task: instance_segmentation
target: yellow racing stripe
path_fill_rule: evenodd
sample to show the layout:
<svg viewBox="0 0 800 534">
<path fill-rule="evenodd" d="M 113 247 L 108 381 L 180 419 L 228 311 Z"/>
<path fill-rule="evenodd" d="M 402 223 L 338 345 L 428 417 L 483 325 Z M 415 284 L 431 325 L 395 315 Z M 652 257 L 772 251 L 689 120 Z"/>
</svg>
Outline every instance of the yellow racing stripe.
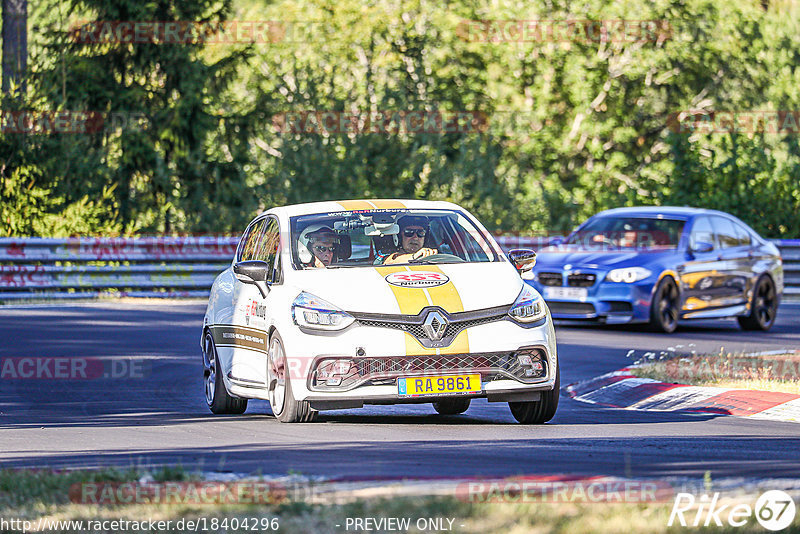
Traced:
<svg viewBox="0 0 800 534">
<path fill-rule="evenodd" d="M 455 286 L 451 281 L 446 284 L 436 287 L 426 288 L 429 294 L 433 305 L 438 306 L 442 308 L 449 313 L 458 313 L 464 311 L 463 305 L 458 292 Z M 432 265 L 409 266 L 410 271 L 427 271 L 445 274 L 438 266 Z"/>
<path fill-rule="evenodd" d="M 417 315 L 424 308 L 430 304 L 423 290 L 418 288 L 401 287 L 390 284 L 390 287 L 395 296 L 402 314 L 413 315 Z M 375 268 L 381 276 L 385 278 L 389 274 L 400 272 L 407 272 L 406 268 L 402 266 L 380 266 Z"/>
<path fill-rule="evenodd" d="M 370 210 L 375 208 L 370 202 L 363 200 L 349 200 L 347 201 L 339 201 L 338 203 L 346 210 Z"/>
<path fill-rule="evenodd" d="M 390 286 L 402 314 L 413 315 L 419 314 L 422 309 L 428 306 L 439 306 L 449 313 L 456 313 L 464 311 L 462 302 L 455 286 L 451 281 L 441 286 L 429 288 L 417 288 Z M 406 355 L 460 354 L 469 352 L 468 331 L 461 331 L 449 346 L 438 349 L 428 349 L 422 346 L 414 336 L 406 332 L 405 339 Z M 443 273 L 439 267 L 432 265 L 418 266 L 384 266 L 376 267 L 377 272 L 384 278 L 391 273 L 414 271 L 427 271 Z"/>
<path fill-rule="evenodd" d="M 376 208 L 381 209 L 405 209 L 406 207 L 404 203 L 400 201 L 396 200 L 374 200 L 370 202 L 375 205 Z"/>
</svg>

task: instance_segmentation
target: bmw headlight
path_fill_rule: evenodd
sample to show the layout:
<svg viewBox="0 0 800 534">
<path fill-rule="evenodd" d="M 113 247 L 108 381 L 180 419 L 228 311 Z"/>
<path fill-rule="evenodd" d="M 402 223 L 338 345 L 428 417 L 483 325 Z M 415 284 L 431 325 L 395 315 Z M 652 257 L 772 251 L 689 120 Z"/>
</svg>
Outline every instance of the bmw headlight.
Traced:
<svg viewBox="0 0 800 534">
<path fill-rule="evenodd" d="M 606 279 L 612 282 L 633 283 L 644 279 L 648 277 L 652 274 L 650 270 L 640 267 L 632 267 L 628 268 L 614 269 L 607 274 Z"/>
<path fill-rule="evenodd" d="M 353 323 L 355 319 L 350 315 L 328 302 L 307 292 L 302 292 L 297 296 L 292 305 L 292 314 L 294 321 L 298 326 L 314 329 L 331 331 L 336 330 L 341 330 Z"/>
<path fill-rule="evenodd" d="M 512 306 L 508 313 L 511 318 L 518 322 L 529 323 L 540 320 L 546 317 L 546 309 L 545 304 L 541 296 L 533 289 L 528 284 L 524 284 L 521 292 Z"/>
</svg>

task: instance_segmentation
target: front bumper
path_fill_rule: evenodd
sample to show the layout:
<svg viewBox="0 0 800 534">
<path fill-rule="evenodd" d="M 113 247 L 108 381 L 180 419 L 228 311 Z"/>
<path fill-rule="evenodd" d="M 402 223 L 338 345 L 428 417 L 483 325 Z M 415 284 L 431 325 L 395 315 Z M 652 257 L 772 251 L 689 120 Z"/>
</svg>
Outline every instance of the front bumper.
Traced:
<svg viewBox="0 0 800 534">
<path fill-rule="evenodd" d="M 365 404 L 391 404 L 435 402 L 438 397 L 407 397 L 399 395 L 396 378 L 427 375 L 435 376 L 480 373 L 482 377 L 481 393 L 467 394 L 448 394 L 447 397 L 466 395 L 487 398 L 491 401 L 524 400 L 537 400 L 539 392 L 553 390 L 558 362 L 555 338 L 552 322 L 549 317 L 541 325 L 527 328 L 509 320 L 502 320 L 469 328 L 460 334 L 452 346 L 435 350 L 423 349 L 408 333 L 392 329 L 364 326 L 348 329 L 339 335 L 323 336 L 304 333 L 297 328 L 288 327 L 281 332 L 290 366 L 299 371 L 291 376 L 293 393 L 296 400 L 308 400 L 323 409 L 334 409 L 340 407 L 355 407 Z M 317 363 L 322 359 L 359 359 L 406 361 L 410 359 L 438 362 L 448 362 L 457 357 L 470 358 L 481 358 L 490 353 L 514 353 L 531 347 L 543 350 L 544 374 L 521 380 L 508 374 L 498 373 L 496 368 L 484 369 L 477 365 L 451 365 L 447 364 L 408 368 L 404 370 L 393 369 L 378 383 L 366 382 L 345 390 L 319 390 L 312 381 Z"/>
<path fill-rule="evenodd" d="M 402 397 L 398 395 L 396 386 L 389 385 L 371 386 L 363 386 L 354 391 L 334 394 L 315 392 L 311 393 L 305 400 L 309 401 L 314 409 L 323 410 L 357 408 L 367 405 L 408 404 L 430 403 L 449 398 L 487 398 L 489 402 L 510 402 L 533 401 L 539 400 L 541 392 L 552 391 L 555 384 L 555 375 L 531 384 L 523 384 L 513 380 L 496 380 L 489 382 L 483 382 L 481 392 L 472 394 L 411 397 Z"/>
<path fill-rule="evenodd" d="M 655 285 L 655 279 L 649 278 L 632 284 L 608 282 L 602 279 L 591 287 L 586 288 L 586 297 L 581 299 L 547 298 L 547 286 L 543 285 L 537 281 L 526 281 L 543 295 L 552 315 L 553 319 L 560 320 L 586 321 L 610 324 L 649 322 L 652 296 Z"/>
</svg>

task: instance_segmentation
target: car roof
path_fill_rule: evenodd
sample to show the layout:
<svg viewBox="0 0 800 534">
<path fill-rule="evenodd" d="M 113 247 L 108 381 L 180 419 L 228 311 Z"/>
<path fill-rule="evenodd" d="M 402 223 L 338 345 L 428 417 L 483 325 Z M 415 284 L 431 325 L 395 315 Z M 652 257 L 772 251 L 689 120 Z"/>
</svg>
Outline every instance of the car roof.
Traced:
<svg viewBox="0 0 800 534">
<path fill-rule="evenodd" d="M 268 212 L 283 217 L 293 217 L 303 215 L 323 213 L 336 213 L 346 211 L 352 211 L 386 209 L 464 209 L 459 206 L 450 202 L 442 201 L 413 200 L 405 199 L 352 199 L 350 200 L 328 201 L 298 204 L 272 208 Z"/>
<path fill-rule="evenodd" d="M 720 211 L 702 208 L 667 206 L 647 206 L 643 207 L 626 207 L 607 210 L 598 213 L 593 217 L 600 217 L 618 215 L 623 215 L 635 217 L 651 217 L 655 216 L 672 217 L 687 219 L 699 215 L 718 215 L 732 217 L 731 215 Z"/>
</svg>

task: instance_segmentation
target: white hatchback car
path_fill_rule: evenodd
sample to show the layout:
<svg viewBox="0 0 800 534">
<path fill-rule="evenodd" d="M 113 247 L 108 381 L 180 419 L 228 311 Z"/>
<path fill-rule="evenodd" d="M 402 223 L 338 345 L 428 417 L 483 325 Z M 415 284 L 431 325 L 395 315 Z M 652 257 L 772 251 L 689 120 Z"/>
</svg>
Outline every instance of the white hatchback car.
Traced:
<svg viewBox="0 0 800 534">
<path fill-rule="evenodd" d="M 466 412 L 472 398 L 487 398 L 489 402 L 508 402 L 514 417 L 521 423 L 545 423 L 557 412 L 560 379 L 555 336 L 548 308 L 539 293 L 523 281 L 520 274 L 533 268 L 535 252 L 515 249 L 506 256 L 487 230 L 467 211 L 449 202 L 402 200 L 353 200 L 313 203 L 275 208 L 256 217 L 244 232 L 231 266 L 219 275 L 213 284 L 203 326 L 202 339 L 206 400 L 213 413 L 243 413 L 250 398 L 269 400 L 274 415 L 282 422 L 309 422 L 319 410 L 354 408 L 369 404 L 432 403 L 438 413 L 451 415 Z"/>
</svg>

